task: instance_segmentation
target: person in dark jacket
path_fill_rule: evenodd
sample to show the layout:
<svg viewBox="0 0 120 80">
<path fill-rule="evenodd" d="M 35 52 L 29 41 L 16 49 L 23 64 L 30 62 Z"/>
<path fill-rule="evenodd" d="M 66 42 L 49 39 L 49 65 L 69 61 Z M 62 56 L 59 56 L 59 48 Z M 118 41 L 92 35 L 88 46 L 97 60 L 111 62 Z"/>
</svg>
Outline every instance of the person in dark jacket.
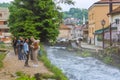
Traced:
<svg viewBox="0 0 120 80">
<path fill-rule="evenodd" d="M 12 43 L 13 46 L 15 55 L 19 54 L 17 52 L 17 38 L 15 36 Z"/>
</svg>

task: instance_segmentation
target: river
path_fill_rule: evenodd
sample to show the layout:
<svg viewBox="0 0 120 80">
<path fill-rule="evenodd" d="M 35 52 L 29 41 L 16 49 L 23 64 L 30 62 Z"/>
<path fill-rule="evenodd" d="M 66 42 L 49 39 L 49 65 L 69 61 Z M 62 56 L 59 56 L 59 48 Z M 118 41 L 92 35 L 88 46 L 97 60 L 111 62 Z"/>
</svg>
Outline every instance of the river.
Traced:
<svg viewBox="0 0 120 80">
<path fill-rule="evenodd" d="M 116 68 L 109 66 L 96 59 L 91 57 L 83 58 L 79 56 L 74 52 L 72 51 L 68 51 L 63 48 L 62 49 L 58 47 L 48 47 L 46 48 L 48 57 L 52 63 L 53 64 L 55 65 L 62 70 L 64 74 L 68 77 L 69 80 L 120 80 L 120 70 Z"/>
</svg>

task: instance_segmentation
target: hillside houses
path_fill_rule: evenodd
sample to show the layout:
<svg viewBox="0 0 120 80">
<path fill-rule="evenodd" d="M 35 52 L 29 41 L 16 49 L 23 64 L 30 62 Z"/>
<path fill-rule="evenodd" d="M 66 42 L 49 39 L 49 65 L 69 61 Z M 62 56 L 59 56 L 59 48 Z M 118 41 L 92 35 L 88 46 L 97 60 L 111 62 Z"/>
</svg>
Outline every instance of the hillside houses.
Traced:
<svg viewBox="0 0 120 80">
<path fill-rule="evenodd" d="M 66 41 L 71 40 L 76 40 L 80 38 L 83 39 L 83 34 L 84 36 L 83 32 L 84 26 L 81 26 L 70 24 L 65 25 L 67 24 L 61 24 L 59 29 L 59 33 L 58 40 L 60 40 L 60 39 L 65 41 L 66 39 Z M 86 34 L 87 34 L 87 33 L 86 32 Z"/>
<path fill-rule="evenodd" d="M 69 18 L 64 21 L 66 26 L 70 28 L 69 35 L 70 36 L 69 39 L 75 39 L 81 37 L 83 37 L 84 41 L 89 42 L 87 43 L 93 44 L 97 46 L 101 46 L 102 47 L 104 43 L 102 42 L 105 41 L 106 41 L 105 44 L 108 44 L 104 46 L 106 47 L 109 46 L 114 43 L 116 42 L 119 43 L 120 39 L 120 0 L 112 0 L 112 2 L 109 1 L 111 0 L 101 0 L 97 2 L 90 6 L 88 10 L 88 22 L 85 24 L 78 26 L 80 25 L 72 25 L 70 24 L 75 24 L 80 21 L 79 20 L 71 18 Z M 102 19 L 103 20 L 105 21 L 105 25 L 103 26 L 101 23 Z M 110 7 L 111 2 L 112 4 Z M 104 33 L 104 38 L 103 36 Z M 111 43 L 110 41 L 111 39 Z"/>
</svg>

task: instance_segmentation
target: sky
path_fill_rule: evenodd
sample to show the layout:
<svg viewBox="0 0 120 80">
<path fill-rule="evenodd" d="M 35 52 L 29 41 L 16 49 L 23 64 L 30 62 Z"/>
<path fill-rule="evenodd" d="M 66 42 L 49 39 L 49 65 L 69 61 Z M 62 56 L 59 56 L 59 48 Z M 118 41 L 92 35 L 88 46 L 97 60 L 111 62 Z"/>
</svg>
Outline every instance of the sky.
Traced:
<svg viewBox="0 0 120 80">
<path fill-rule="evenodd" d="M 83 8 L 87 9 L 94 3 L 100 0 L 73 0 L 75 3 L 75 5 L 66 5 L 68 4 L 64 5 L 63 4 L 59 6 L 63 7 L 62 8 L 62 11 L 67 11 L 71 8 L 73 7 L 76 8 Z M 9 2 L 14 0 L 0 0 L 0 3 L 5 2 Z"/>
<path fill-rule="evenodd" d="M 76 5 L 71 6 L 73 5 L 66 5 L 68 4 L 60 6 L 62 7 L 63 11 L 67 11 L 72 7 L 79 8 L 83 8 L 87 9 L 94 3 L 98 1 L 101 1 L 99 0 L 74 0 L 75 4 Z"/>
</svg>

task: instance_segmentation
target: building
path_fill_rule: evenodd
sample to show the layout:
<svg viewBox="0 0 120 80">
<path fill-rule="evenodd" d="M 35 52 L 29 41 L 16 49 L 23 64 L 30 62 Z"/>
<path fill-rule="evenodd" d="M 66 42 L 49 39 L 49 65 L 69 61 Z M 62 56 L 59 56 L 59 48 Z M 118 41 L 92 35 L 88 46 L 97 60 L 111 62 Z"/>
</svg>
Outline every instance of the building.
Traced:
<svg viewBox="0 0 120 80">
<path fill-rule="evenodd" d="M 88 18 L 89 24 L 88 28 L 89 32 L 88 37 L 89 42 L 92 44 L 98 45 L 96 42 L 97 38 L 95 37 L 96 35 L 95 36 L 95 31 L 102 29 L 104 27 L 101 25 L 101 21 L 104 19 L 106 23 L 104 26 L 105 28 L 109 26 L 110 22 L 109 23 L 109 18 L 107 14 L 109 13 L 109 5 L 110 1 L 108 0 L 101 0 L 97 2 L 90 6 L 88 10 Z M 112 0 L 113 4 L 113 9 L 117 8 L 120 4 L 120 0 Z"/>
<path fill-rule="evenodd" d="M 8 8 L 0 8 L 0 42 L 7 42 L 5 43 L 10 42 L 10 38 L 11 34 L 9 33 L 9 29 L 8 24 L 7 26 L 9 16 L 9 12 Z"/>
<path fill-rule="evenodd" d="M 86 22 L 83 26 L 83 30 L 82 28 L 83 34 L 83 38 L 86 43 L 88 40 L 88 32 L 89 34 L 88 29 L 88 22 Z"/>
<path fill-rule="evenodd" d="M 59 31 L 58 40 L 61 39 L 71 39 L 71 29 L 68 25 L 62 24 L 61 24 L 59 28 Z"/>
<path fill-rule="evenodd" d="M 71 40 L 76 40 L 80 38 L 83 39 L 83 28 L 82 27 L 84 26 L 80 26 L 69 24 L 70 25 L 66 24 L 68 25 L 64 24 L 61 24 L 59 30 L 59 34 L 57 39 L 60 40 L 66 41 Z"/>
<path fill-rule="evenodd" d="M 109 17 L 112 24 L 113 24 L 112 27 L 116 27 L 116 32 L 115 33 L 117 34 L 113 35 L 112 34 L 112 38 L 113 40 L 115 36 L 116 41 L 119 41 L 120 43 L 120 6 L 115 9 L 110 13 L 109 12 Z"/>
<path fill-rule="evenodd" d="M 78 40 L 79 38 L 83 39 L 83 26 L 81 26 L 75 25 L 72 29 L 71 33 L 72 35 L 72 39 Z"/>
</svg>

